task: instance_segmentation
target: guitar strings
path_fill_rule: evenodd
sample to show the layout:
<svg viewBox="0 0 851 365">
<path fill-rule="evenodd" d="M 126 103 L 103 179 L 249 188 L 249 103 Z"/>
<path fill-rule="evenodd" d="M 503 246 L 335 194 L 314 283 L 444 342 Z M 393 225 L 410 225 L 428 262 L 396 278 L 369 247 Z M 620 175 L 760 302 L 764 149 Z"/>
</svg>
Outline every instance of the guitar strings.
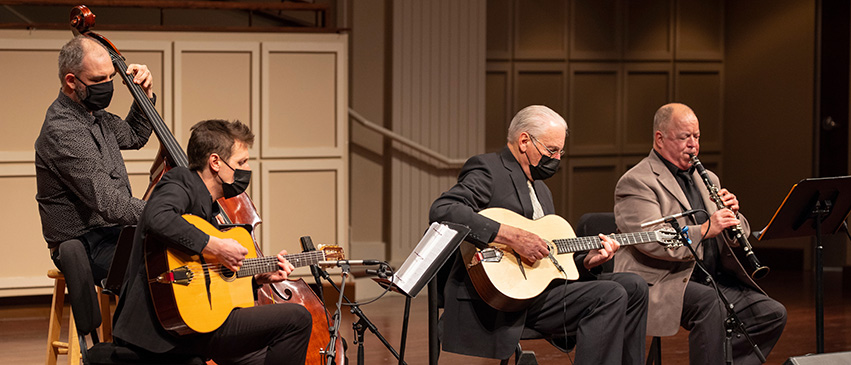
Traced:
<svg viewBox="0 0 851 365">
<path fill-rule="evenodd" d="M 313 251 L 307 252 L 291 254 L 284 256 L 289 262 L 295 262 L 297 267 L 304 266 L 303 261 L 309 265 L 318 263 L 318 259 L 325 258 L 324 251 Z M 277 262 L 277 256 L 265 256 L 263 257 L 249 258 L 245 264 L 235 273 L 243 272 L 247 272 L 258 269 L 265 269 L 273 265 L 272 264 Z M 217 273 L 221 273 L 229 271 L 234 272 L 233 270 L 228 269 L 223 265 L 219 263 L 207 263 L 205 264 L 197 265 L 190 267 L 188 271 L 194 274 L 198 274 L 210 272 Z"/>
</svg>

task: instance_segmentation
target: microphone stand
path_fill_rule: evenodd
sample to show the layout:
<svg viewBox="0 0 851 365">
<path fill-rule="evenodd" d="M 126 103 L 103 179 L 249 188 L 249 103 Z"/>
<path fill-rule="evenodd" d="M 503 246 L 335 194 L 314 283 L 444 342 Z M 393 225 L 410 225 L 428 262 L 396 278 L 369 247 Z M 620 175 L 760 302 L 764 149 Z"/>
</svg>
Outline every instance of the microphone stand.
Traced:
<svg viewBox="0 0 851 365">
<path fill-rule="evenodd" d="M 341 311 L 343 296 L 343 291 L 345 287 L 345 283 L 350 271 L 350 267 L 348 263 L 342 263 L 340 266 L 342 270 L 342 279 L 340 293 L 336 306 L 336 310 L 332 318 L 333 324 L 329 330 L 330 334 L 330 342 L 326 350 L 326 364 L 335 364 L 336 354 L 336 341 L 339 336 L 339 330 L 341 319 Z M 317 268 L 318 271 L 324 271 L 324 270 Z"/>
<path fill-rule="evenodd" d="M 370 321 L 357 304 L 351 304 L 350 312 L 359 318 L 358 322 L 353 323 L 353 328 L 356 333 L 356 341 L 358 345 L 358 365 L 364 365 L 364 334 L 366 329 L 369 329 L 399 361 L 400 364 L 407 365 L 390 343 L 386 340 L 375 325 Z M 341 263 L 340 266 L 343 270 L 343 282 L 339 288 L 327 272 L 321 268 L 317 267 L 317 273 L 334 287 L 339 293 L 337 306 L 337 310 L 334 315 L 334 325 L 331 338 L 332 342 L 328 347 L 330 351 L 325 354 L 328 356 L 328 364 L 332 364 L 334 357 L 331 357 L 333 349 L 339 329 L 340 321 L 340 314 L 343 298 L 349 303 L 352 303 L 345 295 L 343 290 L 345 286 L 345 279 L 349 274 L 349 263 Z"/>
<path fill-rule="evenodd" d="M 725 364 L 733 364 L 733 356 L 732 341 L 733 331 L 737 331 L 747 339 L 750 344 L 752 349 L 759 359 L 761 363 L 765 363 L 766 359 L 759 348 L 748 333 L 744 325 L 739 319 L 734 309 L 734 305 L 730 303 L 718 286 L 713 277 L 708 271 L 692 246 L 691 241 L 688 237 L 688 226 L 680 228 L 676 219 L 670 219 L 665 221 L 670 224 L 674 229 L 683 245 L 687 247 L 693 256 L 698 267 L 704 272 L 714 288 L 719 299 L 722 303 L 727 313 L 727 317 L 725 321 Z"/>
</svg>

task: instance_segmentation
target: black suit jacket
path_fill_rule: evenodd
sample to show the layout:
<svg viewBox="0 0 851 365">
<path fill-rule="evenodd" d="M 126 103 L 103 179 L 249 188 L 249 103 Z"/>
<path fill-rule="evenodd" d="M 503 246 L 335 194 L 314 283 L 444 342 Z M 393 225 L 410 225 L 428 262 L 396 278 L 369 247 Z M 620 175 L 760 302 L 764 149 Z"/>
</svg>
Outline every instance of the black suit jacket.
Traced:
<svg viewBox="0 0 851 365">
<path fill-rule="evenodd" d="M 499 229 L 499 223 L 478 214 L 483 209 L 497 207 L 508 209 L 531 219 L 533 214 L 533 209 L 526 177 L 520 165 L 507 147 L 497 153 L 478 155 L 469 159 L 462 168 L 457 183 L 434 202 L 430 210 L 430 222 L 446 221 L 467 225 L 471 230 L 466 240 L 479 245 L 484 245 L 493 241 Z M 444 312 L 440 319 L 441 343 L 445 351 L 475 356 L 505 359 L 512 354 L 521 335 L 526 317 L 526 311 L 510 312 L 501 312 L 487 305 L 476 292 L 460 258 L 460 254 L 456 254 L 444 291 Z M 545 214 L 554 214 L 554 206 L 551 192 L 542 181 L 534 181 L 533 185 Z M 581 264 L 585 254 L 577 254 L 574 259 L 582 274 L 589 274 Z"/>
<path fill-rule="evenodd" d="M 163 353 L 192 340 L 192 335 L 176 337 L 170 334 L 160 325 L 155 312 L 147 281 L 145 262 L 145 238 L 154 232 L 158 241 L 187 251 L 192 254 L 200 254 L 207 244 L 209 236 L 181 218 L 183 214 L 192 214 L 203 218 L 218 228 L 215 217 L 218 212 L 217 207 L 213 205 L 212 197 L 198 174 L 185 168 L 177 167 L 165 174 L 154 190 L 142 214 L 136 232 L 125 278 L 115 313 L 114 334 L 119 339 L 152 352 Z"/>
</svg>

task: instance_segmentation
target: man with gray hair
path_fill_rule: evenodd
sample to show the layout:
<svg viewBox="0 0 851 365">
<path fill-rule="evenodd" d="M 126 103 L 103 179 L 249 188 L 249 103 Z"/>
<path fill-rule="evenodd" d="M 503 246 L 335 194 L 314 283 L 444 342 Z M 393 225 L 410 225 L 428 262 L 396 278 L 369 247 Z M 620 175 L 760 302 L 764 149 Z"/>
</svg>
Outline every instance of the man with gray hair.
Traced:
<svg viewBox="0 0 851 365">
<path fill-rule="evenodd" d="M 442 346 L 445 351 L 483 357 L 505 359 L 511 356 L 525 327 L 544 334 L 563 351 L 566 337 L 576 335 L 576 363 L 581 364 L 643 364 L 648 286 L 638 275 L 627 273 L 602 275 L 597 268 L 603 263 L 610 260 L 619 247 L 619 242 L 600 234 L 603 249 L 574 254 L 574 263 L 580 272 L 580 281 L 556 280 L 524 309 L 516 311 L 501 311 L 486 304 L 474 287 L 460 254 L 456 256 L 444 290 L 444 311 L 440 321 Z M 528 219 L 538 219 L 555 211 L 551 192 L 542 181 L 555 174 L 563 155 L 567 126 L 563 118 L 548 107 L 533 105 L 519 111 L 509 126 L 507 146 L 498 152 L 473 156 L 463 166 L 456 185 L 440 196 L 431 206 L 429 219 L 433 222 L 447 221 L 467 225 L 471 230 L 466 240 L 481 247 L 491 244 L 505 245 L 526 263 L 533 264 L 539 260 L 548 260 L 550 252 L 546 240 L 522 228 L 500 223 L 477 213 L 487 208 L 503 208 L 521 215 Z"/>
<path fill-rule="evenodd" d="M 37 199 L 44 236 L 56 265 L 61 269 L 60 244 L 73 240 L 81 240 L 90 258 L 94 282 L 99 284 L 107 275 L 121 227 L 136 224 L 145 203 L 132 195 L 128 176 L 120 150 L 141 148 L 146 144 L 152 131 L 150 124 L 135 102 L 125 120 L 104 110 L 112 99 L 114 78 L 116 71 L 105 48 L 95 41 L 79 35 L 63 46 L 59 53 L 58 63 L 61 88 L 58 96 L 47 110 L 40 134 L 35 143 L 35 159 L 37 183 Z M 126 73 L 153 99 L 152 76 L 145 65 L 130 64 Z"/>
</svg>

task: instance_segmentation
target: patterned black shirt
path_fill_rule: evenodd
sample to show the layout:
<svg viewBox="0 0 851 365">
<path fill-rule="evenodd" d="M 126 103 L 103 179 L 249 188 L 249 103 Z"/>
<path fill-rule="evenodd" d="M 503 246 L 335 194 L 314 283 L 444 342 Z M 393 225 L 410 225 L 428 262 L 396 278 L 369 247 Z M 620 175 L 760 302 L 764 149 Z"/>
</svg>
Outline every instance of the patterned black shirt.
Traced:
<svg viewBox="0 0 851 365">
<path fill-rule="evenodd" d="M 110 226 L 136 224 L 145 204 L 142 200 L 133 197 L 127 173 L 120 149 L 139 149 L 147 143 L 153 129 L 135 101 L 125 121 L 118 116 L 102 110 L 90 113 L 83 106 L 61 92 L 48 109 L 40 134 L 35 143 L 35 159 L 38 203 L 44 237 L 51 248 L 66 240 L 79 237 L 93 229 Z"/>
</svg>

